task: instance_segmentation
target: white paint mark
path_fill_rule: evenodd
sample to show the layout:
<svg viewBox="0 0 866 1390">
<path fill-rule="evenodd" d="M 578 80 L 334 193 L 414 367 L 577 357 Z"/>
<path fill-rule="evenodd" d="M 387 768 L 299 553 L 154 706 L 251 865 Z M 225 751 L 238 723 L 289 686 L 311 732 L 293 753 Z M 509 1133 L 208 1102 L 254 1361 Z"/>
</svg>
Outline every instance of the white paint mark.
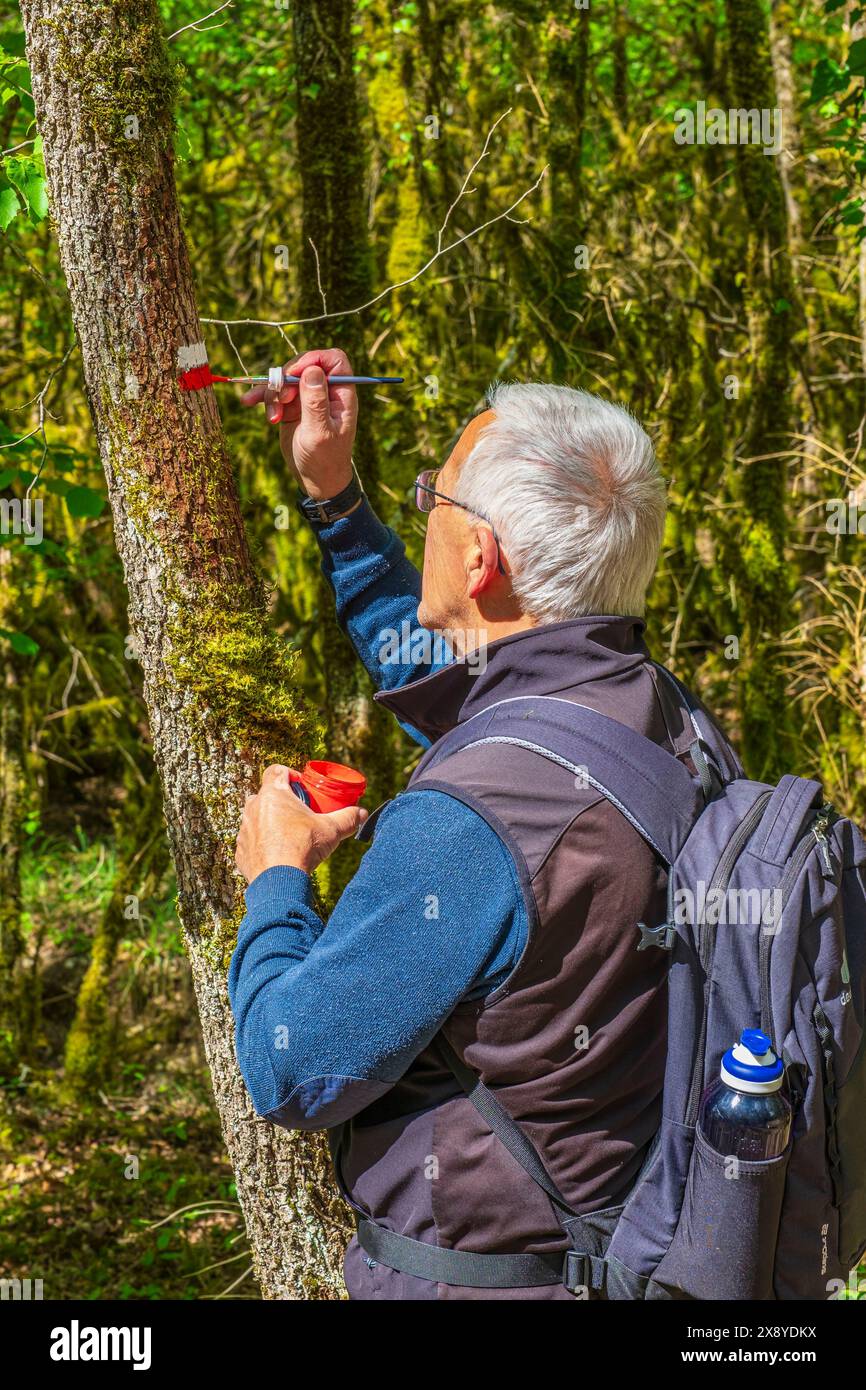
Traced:
<svg viewBox="0 0 866 1390">
<path fill-rule="evenodd" d="M 207 364 L 208 357 L 206 345 L 203 341 L 186 346 L 179 347 L 177 355 L 177 365 L 180 371 L 184 371 Z"/>
</svg>

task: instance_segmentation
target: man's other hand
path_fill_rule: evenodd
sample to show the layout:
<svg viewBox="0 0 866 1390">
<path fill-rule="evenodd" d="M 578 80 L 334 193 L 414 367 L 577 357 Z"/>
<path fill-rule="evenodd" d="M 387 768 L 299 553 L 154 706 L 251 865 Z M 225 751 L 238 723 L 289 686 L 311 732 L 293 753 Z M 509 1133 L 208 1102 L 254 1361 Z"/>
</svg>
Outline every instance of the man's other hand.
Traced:
<svg viewBox="0 0 866 1390">
<path fill-rule="evenodd" d="M 258 385 L 243 396 L 243 405 L 254 406 L 262 402 L 269 423 L 280 423 L 280 441 L 284 459 L 306 493 L 316 499 L 332 498 L 348 485 L 352 476 L 352 449 L 356 433 L 358 408 L 356 387 L 352 386 L 327 386 L 327 377 L 331 375 L 352 375 L 351 365 L 345 353 L 337 349 L 308 352 L 285 365 L 284 372 L 302 377 L 300 385 L 286 385 L 277 393 L 265 384 Z"/>
<path fill-rule="evenodd" d="M 368 816 L 367 810 L 357 807 L 345 808 L 331 813 L 315 813 L 291 791 L 288 766 L 272 765 L 265 770 L 260 791 L 247 799 L 237 841 L 235 863 L 242 876 L 249 882 L 267 869 L 278 866 L 291 866 L 311 874 L 319 863 L 329 856 L 341 841 L 353 835 Z"/>
</svg>

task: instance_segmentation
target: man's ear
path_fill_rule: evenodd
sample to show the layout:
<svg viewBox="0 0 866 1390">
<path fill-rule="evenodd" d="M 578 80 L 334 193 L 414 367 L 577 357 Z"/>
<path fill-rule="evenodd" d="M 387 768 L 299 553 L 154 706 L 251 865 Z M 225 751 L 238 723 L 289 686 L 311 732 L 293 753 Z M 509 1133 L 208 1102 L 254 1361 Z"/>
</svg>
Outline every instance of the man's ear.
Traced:
<svg viewBox="0 0 866 1390">
<path fill-rule="evenodd" d="M 486 526 L 480 526 L 475 530 L 474 543 L 469 553 L 467 566 L 468 596 L 473 599 L 487 590 L 498 576 L 498 546 L 490 528 Z"/>
</svg>

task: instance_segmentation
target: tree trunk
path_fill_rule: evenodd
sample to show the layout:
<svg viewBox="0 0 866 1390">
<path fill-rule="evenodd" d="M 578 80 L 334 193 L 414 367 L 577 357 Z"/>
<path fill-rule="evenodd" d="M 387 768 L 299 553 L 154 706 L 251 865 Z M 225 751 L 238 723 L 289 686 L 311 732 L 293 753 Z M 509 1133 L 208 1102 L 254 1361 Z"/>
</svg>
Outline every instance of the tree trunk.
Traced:
<svg viewBox="0 0 866 1390">
<path fill-rule="evenodd" d="M 178 213 L 171 149 L 176 72 L 166 44 L 156 1 L 21 0 L 33 90 L 59 244 L 129 597 L 130 624 L 143 670 L 144 688 L 178 884 L 178 899 L 217 1104 L 263 1294 L 269 1298 L 341 1297 L 340 1259 L 345 1232 L 342 1206 L 334 1196 L 323 1136 L 289 1135 L 255 1116 L 236 1063 L 225 971 L 244 904 L 231 858 L 241 805 L 264 760 L 295 761 L 308 747 L 308 723 L 293 694 L 294 660 L 270 630 L 262 592 L 252 566 L 213 390 L 183 394 L 175 383 L 179 365 L 194 365 L 201 334 L 189 261 Z"/>
<path fill-rule="evenodd" d="M 861 388 L 861 397 L 864 403 L 863 408 L 866 409 L 866 236 L 860 242 L 858 250 L 858 295 L 860 346 L 860 360 L 864 378 Z M 859 5 L 852 2 L 849 6 L 848 20 L 851 45 L 866 36 L 866 20 L 863 16 Z M 866 125 L 860 131 L 861 140 L 866 144 Z M 866 205 L 866 184 L 861 189 L 861 195 Z"/>
<path fill-rule="evenodd" d="M 25 781 L 21 708 L 22 660 L 4 644 L 4 667 L 0 690 L 0 1078 L 21 1070 L 22 1022 L 16 970 L 23 946 L 21 927 L 20 851 Z M 15 629 L 18 603 L 12 579 L 13 559 L 11 550 L 0 545 L 0 628 Z"/>
<path fill-rule="evenodd" d="M 550 345 L 551 369 L 554 379 L 567 379 L 571 368 L 568 348 L 576 337 L 583 340 L 586 304 L 584 298 L 588 267 L 589 243 L 584 198 L 583 150 L 586 115 L 590 11 L 577 8 L 566 24 L 549 17 L 547 73 L 549 187 L 550 203 L 550 266 L 546 269 L 557 289 L 550 306 L 550 316 L 558 331 Z"/>
<path fill-rule="evenodd" d="M 790 262 L 784 191 L 776 163 L 756 142 L 735 145 L 737 173 L 747 226 L 745 299 L 750 336 L 750 378 L 743 402 L 747 412 L 738 447 L 739 496 L 743 507 L 743 526 L 729 547 L 726 566 L 736 582 L 743 623 L 740 677 L 743 752 L 747 773 L 760 779 L 775 780 L 791 766 L 793 734 L 782 656 L 775 645 L 789 619 L 789 585 L 785 554 L 788 500 L 787 464 L 781 455 L 791 447 L 791 338 L 798 321 Z M 730 93 L 734 107 L 773 110 L 777 104 L 769 47 L 768 20 L 760 0 L 725 0 L 729 38 Z"/>
<path fill-rule="evenodd" d="M 326 16 L 318 0 L 294 0 L 293 28 L 297 93 L 297 145 L 302 194 L 303 246 L 299 313 L 302 317 L 362 305 L 372 297 L 371 252 L 367 228 L 366 154 L 354 73 L 353 0 L 332 0 Z M 327 757 L 358 766 L 367 775 L 369 804 L 375 805 L 394 793 L 394 721 L 372 701 L 372 682 L 335 621 L 331 589 L 322 575 L 319 581 L 319 607 L 326 694 Z M 361 314 L 350 314 L 324 324 L 325 340 L 313 324 L 307 330 L 310 342 L 335 341 L 345 348 L 357 373 L 376 372 L 367 358 L 367 339 Z M 353 458 L 365 487 L 375 502 L 378 469 L 371 424 L 376 405 L 370 391 L 361 391 L 361 414 Z M 333 902 L 357 867 L 363 847 L 351 839 L 327 862 L 328 900 Z"/>
<path fill-rule="evenodd" d="M 803 150 L 798 112 L 793 47 L 794 6 L 788 0 L 771 0 L 769 15 L 770 50 L 778 105 L 782 115 L 782 149 L 778 157 L 780 177 L 784 192 L 791 242 L 798 247 L 808 240 L 811 232 L 810 191 L 805 171 L 802 166 Z M 805 232 L 803 226 L 804 215 L 808 223 Z"/>
<path fill-rule="evenodd" d="M 798 432 L 805 436 L 802 453 L 806 488 L 814 494 L 817 488 L 810 459 L 821 452 L 816 437 L 819 425 L 816 415 L 816 399 L 811 385 L 815 370 L 815 348 L 820 336 L 821 325 L 816 314 L 815 298 L 808 291 L 816 251 L 811 239 L 815 219 L 812 207 L 807 165 L 804 160 L 793 49 L 796 10 L 789 0 L 772 0 L 769 15 L 769 39 L 776 95 L 782 119 L 782 148 L 778 158 L 779 175 L 784 193 L 793 276 L 806 322 L 806 329 L 796 353 L 802 381 L 794 394 L 794 404 L 799 417 Z"/>
</svg>

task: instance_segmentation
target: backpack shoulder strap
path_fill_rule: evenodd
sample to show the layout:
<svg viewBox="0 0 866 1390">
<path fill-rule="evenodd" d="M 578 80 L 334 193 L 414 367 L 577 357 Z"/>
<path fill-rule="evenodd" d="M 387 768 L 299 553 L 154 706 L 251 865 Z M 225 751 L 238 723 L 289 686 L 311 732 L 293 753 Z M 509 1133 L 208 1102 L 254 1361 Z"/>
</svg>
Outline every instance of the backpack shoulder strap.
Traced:
<svg viewBox="0 0 866 1390">
<path fill-rule="evenodd" d="M 724 782 L 744 777 L 744 770 L 734 750 L 706 709 L 687 687 L 668 668 L 657 662 L 653 662 L 652 666 L 663 678 L 674 697 L 684 710 L 699 743 L 704 744 L 717 761 Z"/>
<path fill-rule="evenodd" d="M 582 777 L 617 807 L 668 865 L 675 861 L 705 803 L 701 784 L 673 754 L 624 724 L 586 706 L 559 697 L 539 696 L 510 698 L 488 706 L 447 733 L 425 752 L 413 776 L 413 782 L 447 757 L 469 746 L 487 743 L 507 743 L 528 748 Z"/>
<path fill-rule="evenodd" d="M 545 1192 L 556 1207 L 567 1216 L 576 1216 L 577 1212 L 566 1200 L 544 1166 L 534 1146 L 519 1125 L 477 1075 L 459 1056 L 441 1031 L 436 1040 L 436 1044 L 450 1070 L 479 1114 L 523 1169 Z"/>
</svg>

